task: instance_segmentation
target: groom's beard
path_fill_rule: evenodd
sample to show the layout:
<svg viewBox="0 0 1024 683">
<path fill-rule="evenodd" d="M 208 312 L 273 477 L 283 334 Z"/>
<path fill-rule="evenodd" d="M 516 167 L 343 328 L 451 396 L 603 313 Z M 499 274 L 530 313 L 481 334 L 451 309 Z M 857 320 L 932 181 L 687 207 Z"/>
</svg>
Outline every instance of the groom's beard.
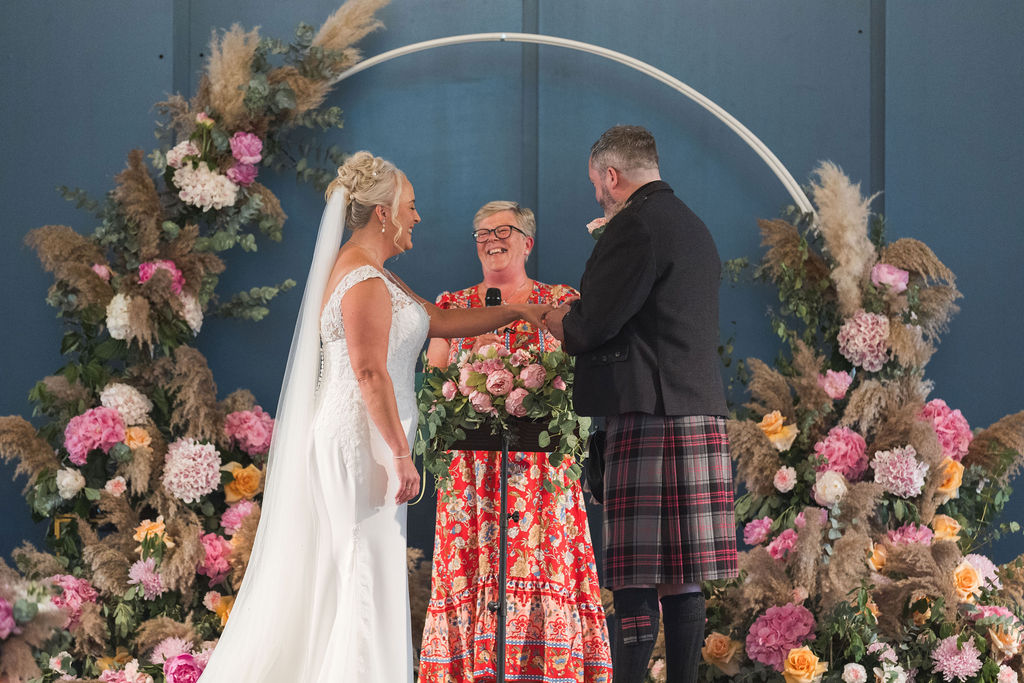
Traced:
<svg viewBox="0 0 1024 683">
<path fill-rule="evenodd" d="M 617 214 L 623 207 L 626 202 L 619 202 L 615 201 L 611 194 L 605 186 L 601 186 L 600 191 L 599 204 L 604 212 L 604 216 L 608 221 Z"/>
</svg>

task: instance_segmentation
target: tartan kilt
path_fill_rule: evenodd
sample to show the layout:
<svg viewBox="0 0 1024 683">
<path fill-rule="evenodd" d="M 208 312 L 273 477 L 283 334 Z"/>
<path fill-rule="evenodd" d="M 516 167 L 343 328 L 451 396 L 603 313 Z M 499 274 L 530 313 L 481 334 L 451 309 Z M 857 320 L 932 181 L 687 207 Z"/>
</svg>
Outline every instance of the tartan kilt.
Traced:
<svg viewBox="0 0 1024 683">
<path fill-rule="evenodd" d="M 638 585 L 692 583 L 734 577 L 738 574 L 732 473 L 725 419 L 715 416 L 659 416 L 640 413 L 628 413 L 607 419 L 605 487 L 604 560 L 605 584 L 613 588 Z"/>
</svg>

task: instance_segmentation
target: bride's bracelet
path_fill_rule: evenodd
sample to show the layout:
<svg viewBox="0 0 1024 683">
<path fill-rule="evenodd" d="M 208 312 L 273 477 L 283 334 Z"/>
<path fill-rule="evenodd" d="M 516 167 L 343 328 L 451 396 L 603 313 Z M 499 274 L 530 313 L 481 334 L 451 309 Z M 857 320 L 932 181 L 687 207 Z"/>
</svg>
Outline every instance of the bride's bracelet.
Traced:
<svg viewBox="0 0 1024 683">
<path fill-rule="evenodd" d="M 411 454 L 407 454 L 409 455 L 399 456 L 393 456 L 394 459 L 402 459 L 411 458 Z"/>
</svg>

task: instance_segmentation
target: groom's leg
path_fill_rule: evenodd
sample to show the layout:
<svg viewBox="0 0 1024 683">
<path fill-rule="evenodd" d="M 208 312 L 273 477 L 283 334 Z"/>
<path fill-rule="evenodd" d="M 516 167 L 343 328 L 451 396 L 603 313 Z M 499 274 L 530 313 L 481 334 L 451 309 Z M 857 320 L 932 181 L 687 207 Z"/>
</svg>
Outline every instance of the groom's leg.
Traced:
<svg viewBox="0 0 1024 683">
<path fill-rule="evenodd" d="M 613 660 L 613 683 L 642 683 L 646 680 L 649 662 L 659 630 L 659 617 L 658 590 L 654 586 L 622 588 L 613 590 L 616 625 L 612 654 Z"/>
<path fill-rule="evenodd" d="M 701 649 L 703 643 L 706 617 L 705 600 L 699 586 L 694 584 L 659 586 L 665 634 L 666 668 L 666 682 L 671 683 L 696 683 Z"/>
</svg>

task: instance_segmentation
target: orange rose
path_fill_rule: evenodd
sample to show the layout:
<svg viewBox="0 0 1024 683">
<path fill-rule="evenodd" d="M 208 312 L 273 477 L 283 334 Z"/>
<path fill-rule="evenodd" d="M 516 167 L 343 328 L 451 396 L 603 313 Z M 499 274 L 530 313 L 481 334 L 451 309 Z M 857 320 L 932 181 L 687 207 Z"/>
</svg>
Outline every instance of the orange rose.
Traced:
<svg viewBox="0 0 1024 683">
<path fill-rule="evenodd" d="M 827 663 L 819 662 L 818 658 L 807 646 L 790 650 L 785 661 L 783 675 L 787 683 L 812 683 L 820 680 L 822 675 L 827 669 Z"/>
<path fill-rule="evenodd" d="M 221 628 L 223 629 L 227 622 L 235 600 L 235 596 L 222 596 L 217 603 L 214 610 L 221 620 Z"/>
<path fill-rule="evenodd" d="M 231 462 L 220 469 L 232 473 L 233 481 L 225 485 L 225 499 L 229 504 L 242 499 L 251 499 L 262 491 L 263 471 L 252 464 L 243 468 L 239 462 Z"/>
<path fill-rule="evenodd" d="M 135 531 L 134 539 L 141 544 L 136 548 L 136 552 L 142 552 L 142 544 L 149 536 L 156 536 L 162 541 L 166 548 L 173 548 L 175 545 L 171 539 L 165 534 L 165 526 L 162 514 L 154 521 L 146 519 L 142 521 Z"/>
<path fill-rule="evenodd" d="M 798 428 L 794 425 L 784 425 L 784 418 L 779 410 L 777 410 L 765 415 L 758 425 L 775 448 L 781 452 L 789 449 L 794 441 L 798 433 Z"/>
<path fill-rule="evenodd" d="M 954 583 L 957 595 L 961 602 L 974 602 L 976 596 L 980 594 L 981 590 L 981 579 L 978 571 L 969 561 L 965 559 L 958 565 L 953 574 Z"/>
<path fill-rule="evenodd" d="M 931 614 L 930 606 L 932 601 L 927 595 L 920 591 L 916 591 L 911 595 L 910 604 L 913 605 L 923 600 L 928 606 L 923 613 L 915 610 L 912 614 L 912 619 L 916 626 L 921 626 L 930 618 Z"/>
<path fill-rule="evenodd" d="M 964 471 L 964 466 L 960 463 L 950 458 L 946 458 L 940 465 L 940 470 L 942 478 L 941 483 L 937 491 L 945 497 L 945 500 L 953 499 L 958 497 L 958 491 L 961 485 Z"/>
<path fill-rule="evenodd" d="M 934 515 L 931 525 L 934 532 L 934 540 L 951 540 L 955 542 L 959 540 L 959 533 L 961 529 L 961 525 L 953 518 L 946 515 Z"/>
<path fill-rule="evenodd" d="M 873 544 L 868 561 L 871 567 L 876 571 L 881 571 L 885 565 L 887 558 L 887 551 L 884 545 L 880 544 Z"/>
<path fill-rule="evenodd" d="M 126 428 L 124 442 L 126 446 L 133 450 L 142 447 L 148 447 L 151 443 L 151 436 L 145 428 L 136 426 Z"/>
<path fill-rule="evenodd" d="M 704 645 L 700 651 L 705 662 L 716 667 L 728 676 L 736 676 L 739 672 L 738 653 L 740 652 L 741 644 L 725 635 L 718 632 L 712 632 L 706 637 Z"/>
<path fill-rule="evenodd" d="M 102 671 L 113 669 L 117 666 L 122 666 L 130 662 L 133 658 L 131 654 L 127 649 L 118 647 L 114 657 L 104 657 L 96 659 L 96 665 Z"/>
</svg>

